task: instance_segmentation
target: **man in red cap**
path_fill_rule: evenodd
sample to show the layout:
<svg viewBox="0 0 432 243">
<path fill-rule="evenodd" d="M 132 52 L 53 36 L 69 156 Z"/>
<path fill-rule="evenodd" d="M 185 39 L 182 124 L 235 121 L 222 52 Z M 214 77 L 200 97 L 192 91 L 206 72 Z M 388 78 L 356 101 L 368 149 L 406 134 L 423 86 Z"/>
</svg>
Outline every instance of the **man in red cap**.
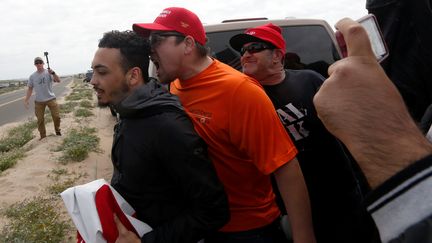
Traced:
<svg viewBox="0 0 432 243">
<path fill-rule="evenodd" d="M 231 46 L 241 54 L 241 63 L 244 73 L 258 80 L 263 86 L 266 93 L 270 98 L 282 123 L 299 151 L 298 158 L 308 189 L 311 201 L 312 215 L 317 242 L 371 242 L 371 238 L 377 235 L 371 219 L 362 205 L 363 197 L 368 190 L 368 186 L 362 173 L 345 148 L 338 140 L 327 131 L 318 117 L 313 102 L 313 97 L 324 81 L 324 77 L 312 70 L 284 70 L 284 57 L 286 50 L 286 44 L 279 27 L 271 23 L 249 29 L 242 34 L 235 35 L 230 40 Z"/>
<path fill-rule="evenodd" d="M 128 234 L 125 240 L 120 221 L 119 239 L 115 242 L 135 242 L 158 243 L 167 242 L 196 243 L 209 233 L 222 227 L 229 220 L 228 200 L 214 167 L 208 156 L 206 143 L 197 135 L 189 118 L 176 97 L 168 92 L 155 80 L 149 78 L 148 71 L 150 48 L 148 40 L 131 31 L 112 31 L 104 34 L 99 43 L 92 62 L 93 74 L 91 82 L 97 95 L 99 107 L 113 106 L 120 118 L 114 129 L 112 152 L 111 158 L 114 170 L 111 182 L 112 187 L 135 209 L 137 218 L 151 226 L 154 230 L 143 235 L 140 240 L 134 233 Z M 112 219 L 113 215 L 99 216 L 108 220 Z"/>
<path fill-rule="evenodd" d="M 270 101 L 259 83 L 255 80 L 220 62 L 209 57 L 205 48 L 206 36 L 202 23 L 196 15 L 187 9 L 173 7 L 165 9 L 151 24 L 133 24 L 133 30 L 143 36 L 149 36 L 152 49 L 151 59 L 155 65 L 157 74 L 161 82 L 170 84 L 170 91 L 177 95 L 193 122 L 196 130 L 208 145 L 209 154 L 228 195 L 230 207 L 231 219 L 218 233 L 206 237 L 205 243 L 222 242 L 226 243 L 235 242 L 287 242 L 279 224 L 280 211 L 277 205 L 270 178 L 273 173 L 279 186 L 289 217 L 295 242 L 315 242 L 311 220 L 308 194 L 301 171 L 296 158 L 297 151 L 281 124 Z"/>
</svg>

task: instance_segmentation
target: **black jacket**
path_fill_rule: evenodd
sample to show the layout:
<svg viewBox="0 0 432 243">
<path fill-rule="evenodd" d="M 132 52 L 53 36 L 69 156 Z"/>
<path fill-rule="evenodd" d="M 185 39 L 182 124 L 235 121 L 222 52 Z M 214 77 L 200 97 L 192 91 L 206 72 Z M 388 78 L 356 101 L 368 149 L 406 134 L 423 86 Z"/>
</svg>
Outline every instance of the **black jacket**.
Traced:
<svg viewBox="0 0 432 243">
<path fill-rule="evenodd" d="M 381 64 L 386 73 L 396 86 L 401 94 L 413 118 L 419 122 L 426 109 L 432 102 L 432 84 L 431 80 L 432 74 L 432 19 L 431 0 L 366 0 L 366 7 L 368 11 L 376 16 L 385 39 L 385 41 L 389 49 L 389 55 Z"/>
<path fill-rule="evenodd" d="M 131 205 L 137 211 L 137 218 L 149 224 L 154 230 L 142 236 L 142 242 L 177 242 L 181 243 L 196 242 L 205 236 L 207 232 L 216 230 L 223 226 L 229 219 L 228 201 L 222 185 L 218 179 L 214 168 L 207 155 L 206 144 L 196 133 L 191 122 L 183 110 L 177 98 L 163 90 L 161 86 L 152 80 L 147 84 L 140 87 L 132 94 L 115 106 L 116 111 L 120 114 L 120 121 L 115 127 L 114 138 L 112 150 L 112 160 L 114 167 L 114 172 L 111 184 Z"/>
</svg>

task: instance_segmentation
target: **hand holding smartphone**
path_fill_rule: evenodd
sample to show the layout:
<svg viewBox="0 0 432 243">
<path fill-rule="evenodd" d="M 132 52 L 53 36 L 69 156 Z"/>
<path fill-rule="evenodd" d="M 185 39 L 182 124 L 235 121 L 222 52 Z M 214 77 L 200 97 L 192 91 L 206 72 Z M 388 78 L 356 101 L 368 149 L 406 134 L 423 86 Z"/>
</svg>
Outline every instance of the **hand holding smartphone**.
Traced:
<svg viewBox="0 0 432 243">
<path fill-rule="evenodd" d="M 357 22 L 361 24 L 367 32 L 371 45 L 373 51 L 378 62 L 383 61 L 389 54 L 389 52 L 381 31 L 377 22 L 376 18 L 373 14 L 369 14 L 357 20 Z M 336 39 L 341 50 L 343 58 L 347 56 L 347 48 L 342 34 L 338 30 L 335 35 L 336 35 Z"/>
</svg>

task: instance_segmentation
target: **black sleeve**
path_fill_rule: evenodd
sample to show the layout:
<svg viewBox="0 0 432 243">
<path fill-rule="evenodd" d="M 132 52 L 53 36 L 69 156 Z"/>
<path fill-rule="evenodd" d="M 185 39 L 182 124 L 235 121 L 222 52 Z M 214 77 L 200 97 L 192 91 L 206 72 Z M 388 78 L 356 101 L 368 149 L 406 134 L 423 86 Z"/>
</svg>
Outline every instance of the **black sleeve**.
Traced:
<svg viewBox="0 0 432 243">
<path fill-rule="evenodd" d="M 174 120 L 168 121 L 161 126 L 163 130 L 159 132 L 159 138 L 156 147 L 161 160 L 167 168 L 168 175 L 175 180 L 183 191 L 183 195 L 187 198 L 188 207 L 184 212 L 180 212 L 168 222 L 150 232 L 142 237 L 142 242 L 149 243 L 155 242 L 160 243 L 168 242 L 173 243 L 195 243 L 204 238 L 207 233 L 218 229 L 228 222 L 229 216 L 228 200 L 222 185 L 218 178 L 214 167 L 207 155 L 207 150 L 206 145 L 202 139 L 196 133 L 190 121 L 185 115 L 180 115 Z"/>
<path fill-rule="evenodd" d="M 395 175 L 386 181 L 372 192 L 368 197 L 366 201 L 367 209 L 372 216 L 376 224 L 383 242 L 430 242 L 423 239 L 430 239 L 430 231 L 426 230 L 431 228 L 430 217 L 432 214 L 432 191 L 431 187 L 432 179 L 432 155 L 429 155 L 406 168 Z M 413 241 L 407 240 L 409 235 L 411 236 L 415 231 L 417 240 Z"/>
<path fill-rule="evenodd" d="M 424 134 L 426 134 L 429 130 L 432 124 L 432 103 L 426 110 L 420 122 L 420 127 Z"/>
</svg>

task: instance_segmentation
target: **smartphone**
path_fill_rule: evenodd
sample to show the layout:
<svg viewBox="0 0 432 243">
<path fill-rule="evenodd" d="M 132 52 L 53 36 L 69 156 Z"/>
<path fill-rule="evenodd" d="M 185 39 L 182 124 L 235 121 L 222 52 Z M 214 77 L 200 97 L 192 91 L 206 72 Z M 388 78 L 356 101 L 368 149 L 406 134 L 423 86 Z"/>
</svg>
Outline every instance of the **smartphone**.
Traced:
<svg viewBox="0 0 432 243">
<path fill-rule="evenodd" d="M 365 29 L 369 37 L 372 49 L 378 61 L 379 62 L 383 61 L 389 54 L 389 52 L 376 18 L 373 14 L 369 14 L 357 20 L 357 22 L 361 24 Z M 347 51 L 345 42 L 340 32 L 336 32 L 336 38 L 342 53 L 342 56 L 345 57 L 347 56 Z"/>
</svg>

